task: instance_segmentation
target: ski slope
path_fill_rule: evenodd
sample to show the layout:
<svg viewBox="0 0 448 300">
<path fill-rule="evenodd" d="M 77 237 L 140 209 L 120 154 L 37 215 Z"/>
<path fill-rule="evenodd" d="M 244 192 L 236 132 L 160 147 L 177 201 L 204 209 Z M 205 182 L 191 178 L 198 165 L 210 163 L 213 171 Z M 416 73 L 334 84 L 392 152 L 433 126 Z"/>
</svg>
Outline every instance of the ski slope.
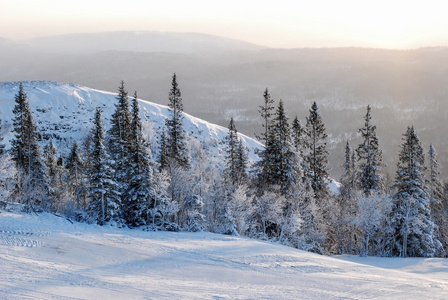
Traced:
<svg viewBox="0 0 448 300">
<path fill-rule="evenodd" d="M 0 216 L 0 299 L 448 299 L 448 261 L 444 259 L 361 258 L 352 256 L 326 257 L 275 244 L 243 238 L 206 233 L 168 232 L 150 232 L 76 223 L 72 224 L 66 220 L 46 213 L 32 215 L 2 210 Z"/>
</svg>

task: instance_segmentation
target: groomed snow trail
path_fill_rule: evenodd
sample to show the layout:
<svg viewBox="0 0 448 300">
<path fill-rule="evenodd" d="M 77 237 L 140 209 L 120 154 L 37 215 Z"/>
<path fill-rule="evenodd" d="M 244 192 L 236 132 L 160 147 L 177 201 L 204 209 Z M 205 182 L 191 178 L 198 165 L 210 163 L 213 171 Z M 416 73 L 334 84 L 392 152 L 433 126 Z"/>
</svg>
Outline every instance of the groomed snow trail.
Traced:
<svg viewBox="0 0 448 300">
<path fill-rule="evenodd" d="M 316 255 L 279 245 L 242 238 L 203 233 L 146 232 L 75 223 L 71 224 L 64 219 L 43 213 L 38 216 L 0 211 L 0 299 L 389 299 L 448 299 L 448 262 L 443 259 L 416 259 L 404 264 L 402 260 L 394 258 L 368 258 L 344 257 L 340 259 Z"/>
</svg>

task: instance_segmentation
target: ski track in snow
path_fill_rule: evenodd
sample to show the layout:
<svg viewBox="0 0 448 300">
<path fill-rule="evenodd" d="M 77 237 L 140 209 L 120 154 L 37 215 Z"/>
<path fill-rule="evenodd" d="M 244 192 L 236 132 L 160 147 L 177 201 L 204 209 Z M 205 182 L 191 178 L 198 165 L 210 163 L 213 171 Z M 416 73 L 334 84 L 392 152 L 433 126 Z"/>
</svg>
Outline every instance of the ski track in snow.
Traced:
<svg viewBox="0 0 448 300">
<path fill-rule="evenodd" d="M 38 237 L 47 236 L 51 233 L 49 231 L 45 231 L 33 230 L 29 228 L 19 228 L 13 227 L 7 226 L 9 227 L 0 227 L 0 245 L 12 246 L 23 247 L 31 247 L 29 248 L 37 247 L 42 245 L 42 241 L 35 239 Z"/>
<path fill-rule="evenodd" d="M 166 232 L 148 232 L 76 223 L 71 224 L 64 219 L 43 213 L 39 216 L 1 211 L 0 216 L 0 299 L 207 299 L 424 299 L 448 299 L 448 262 L 444 259 L 361 258 L 352 256 L 328 257 L 305 252 L 275 244 L 243 238 L 206 233 Z"/>
</svg>

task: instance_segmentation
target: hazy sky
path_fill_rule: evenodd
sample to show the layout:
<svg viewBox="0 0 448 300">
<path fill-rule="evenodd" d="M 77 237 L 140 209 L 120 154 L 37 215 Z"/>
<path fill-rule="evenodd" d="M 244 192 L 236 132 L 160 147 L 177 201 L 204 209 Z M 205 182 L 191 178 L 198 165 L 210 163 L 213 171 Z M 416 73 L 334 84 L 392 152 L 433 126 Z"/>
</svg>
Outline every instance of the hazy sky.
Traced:
<svg viewBox="0 0 448 300">
<path fill-rule="evenodd" d="M 280 0 L 260 1 L 244 0 L 157 0 L 109 0 L 105 1 L 89 0 L 0 0 L 0 38 L 18 39 L 72 33 L 133 30 L 138 31 L 165 31 L 206 33 L 244 40 L 254 43 L 274 47 L 320 47 L 353 46 L 396 48 L 412 48 L 426 46 L 448 46 L 448 1 L 422 0 L 292 0 L 288 1 Z"/>
</svg>

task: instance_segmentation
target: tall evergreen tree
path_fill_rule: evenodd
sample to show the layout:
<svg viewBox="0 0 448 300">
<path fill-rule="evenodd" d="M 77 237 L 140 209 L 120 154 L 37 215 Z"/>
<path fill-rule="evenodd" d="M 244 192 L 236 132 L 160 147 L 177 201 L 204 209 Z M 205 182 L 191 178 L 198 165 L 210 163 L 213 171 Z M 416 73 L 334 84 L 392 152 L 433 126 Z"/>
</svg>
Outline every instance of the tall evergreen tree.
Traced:
<svg viewBox="0 0 448 300">
<path fill-rule="evenodd" d="M 237 130 L 232 116 L 228 128 L 228 133 L 224 140 L 225 148 L 225 160 L 226 165 L 224 170 L 225 178 L 231 186 L 236 186 L 244 181 L 246 177 L 247 158 L 244 147 L 240 139 L 239 139 Z"/>
<path fill-rule="evenodd" d="M 114 170 L 113 174 L 114 180 L 119 186 L 120 194 L 125 197 L 128 183 L 127 174 L 127 170 L 130 168 L 129 163 L 130 146 L 131 128 L 131 123 L 130 106 L 127 92 L 124 86 L 124 81 L 121 81 L 116 99 L 115 110 L 111 117 L 111 128 L 107 131 L 108 151 L 111 159 L 111 166 Z M 122 201 L 126 201 L 123 198 Z"/>
<path fill-rule="evenodd" d="M 111 117 L 111 127 L 108 132 L 109 150 L 113 159 L 122 159 L 126 154 L 129 149 L 129 139 L 131 131 L 131 125 L 130 106 L 127 92 L 124 86 L 124 81 L 122 81 L 118 89 L 118 94 L 116 98 L 118 102 L 115 106 L 115 111 Z"/>
<path fill-rule="evenodd" d="M 424 153 L 419 139 L 413 127 L 408 127 L 403 139 L 404 141 L 401 148 L 395 181 L 395 186 L 397 191 L 394 196 L 392 216 L 392 225 L 395 231 L 394 254 L 405 257 L 409 256 L 430 257 L 435 254 L 440 243 L 436 238 L 434 234 L 434 224 L 431 220 L 430 215 L 430 206 L 429 197 L 425 188 L 425 178 Z"/>
<path fill-rule="evenodd" d="M 438 256 L 442 256 L 446 253 L 448 253 L 448 207 L 446 207 L 446 203 L 444 200 L 444 194 L 443 185 L 439 178 L 440 174 L 438 169 L 439 165 L 437 158 L 437 154 L 435 149 L 431 143 L 428 154 L 429 156 L 429 178 L 427 183 L 429 192 L 431 213 L 431 218 L 436 226 L 435 230 L 435 234 L 437 238 L 442 244 L 445 253 L 437 253 Z"/>
<path fill-rule="evenodd" d="M 373 192 L 378 192 L 381 188 L 381 181 L 380 170 L 382 163 L 382 152 L 379 148 L 378 139 L 376 133 L 376 126 L 371 124 L 371 110 L 370 105 L 367 108 L 367 112 L 365 116 L 365 122 L 364 127 L 360 128 L 359 131 L 363 139 L 363 143 L 359 145 L 356 151 L 358 156 L 359 166 L 359 182 L 361 190 L 368 196 Z"/>
<path fill-rule="evenodd" d="M 102 116 L 101 109 L 97 107 L 94 120 L 94 125 L 91 132 L 93 141 L 92 151 L 90 155 L 89 188 L 89 192 L 90 204 L 88 209 L 96 220 L 98 224 L 103 225 L 107 222 L 112 221 L 120 221 L 120 209 L 121 207 L 120 194 L 117 183 L 113 179 L 113 172 L 110 159 L 104 144 L 104 132 L 102 122 Z"/>
<path fill-rule="evenodd" d="M 354 169 L 354 162 L 352 161 L 353 155 L 353 151 L 352 151 L 348 141 L 347 140 L 345 150 L 345 156 L 344 154 L 345 160 L 343 166 L 342 164 L 343 173 L 340 179 L 341 186 L 340 191 L 341 196 L 346 199 L 350 198 L 355 188 L 356 184 L 356 178 L 355 180 L 356 173 L 356 169 Z"/>
<path fill-rule="evenodd" d="M 132 227 L 146 224 L 150 219 L 148 212 L 150 207 L 154 208 L 154 193 L 151 185 L 152 177 L 152 169 L 150 159 L 150 154 L 147 149 L 149 148 L 143 136 L 139 105 L 137 97 L 137 93 L 135 93 L 132 103 L 131 126 L 131 135 L 130 139 L 131 143 L 130 162 L 130 167 L 128 171 L 129 184 L 123 207 L 125 221 Z"/>
<path fill-rule="evenodd" d="M 47 204 L 41 202 L 45 200 L 48 193 L 48 187 L 45 178 L 45 173 L 40 146 L 38 142 L 40 138 L 29 106 L 27 94 L 24 91 L 22 83 L 21 82 L 18 93 L 14 96 L 16 104 L 13 110 L 15 116 L 13 120 L 13 130 L 15 134 L 11 142 L 11 153 L 19 175 L 17 182 L 17 187 L 16 194 L 20 197 L 25 198 L 27 209 L 32 209 L 36 205 L 40 205 L 46 208 Z"/>
<path fill-rule="evenodd" d="M 170 113 L 170 117 L 166 121 L 166 125 L 168 133 L 167 138 L 167 145 L 169 158 L 174 160 L 178 165 L 185 168 L 189 165 L 188 155 L 185 143 L 185 133 L 183 127 L 183 107 L 181 95 L 181 92 L 178 86 L 176 74 L 174 74 L 172 78 L 171 87 L 169 94 L 169 101 L 168 105 Z"/>
<path fill-rule="evenodd" d="M 264 122 L 262 125 L 264 127 L 265 131 L 261 135 L 256 137 L 261 141 L 264 141 L 265 146 L 267 144 L 269 128 L 270 118 L 272 116 L 272 112 L 275 108 L 273 105 L 274 101 L 271 97 L 267 87 L 263 94 L 264 101 L 263 105 L 259 106 L 260 109 L 259 112 Z"/>
<path fill-rule="evenodd" d="M 311 108 L 309 117 L 307 118 L 306 131 L 306 152 L 304 155 L 304 168 L 305 175 L 309 178 L 317 200 L 328 195 L 329 194 L 328 181 L 329 178 L 327 165 L 328 163 L 328 152 L 326 148 L 326 140 L 327 136 L 324 124 L 317 105 L 315 101 Z"/>
<path fill-rule="evenodd" d="M 285 195 L 289 193 L 297 178 L 300 167 L 297 160 L 297 157 L 292 145 L 290 129 L 287 116 L 283 104 L 282 100 L 280 100 L 274 118 L 271 122 L 265 149 L 261 153 L 261 158 L 257 165 L 259 169 L 258 174 L 259 180 L 261 184 L 268 184 L 272 186 L 276 185 L 281 187 L 281 192 Z"/>
</svg>

